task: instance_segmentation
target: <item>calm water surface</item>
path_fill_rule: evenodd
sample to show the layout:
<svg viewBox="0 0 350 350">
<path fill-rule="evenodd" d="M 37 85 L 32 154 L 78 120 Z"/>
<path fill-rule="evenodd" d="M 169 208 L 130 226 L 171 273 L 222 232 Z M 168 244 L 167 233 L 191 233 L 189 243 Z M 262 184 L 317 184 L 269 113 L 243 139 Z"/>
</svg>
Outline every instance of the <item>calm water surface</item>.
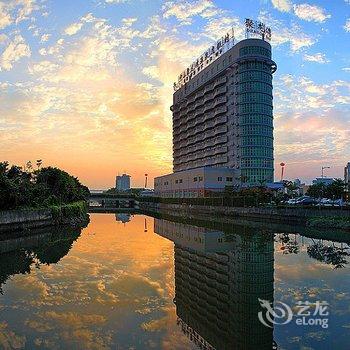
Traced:
<svg viewBox="0 0 350 350">
<path fill-rule="evenodd" d="M 250 228 L 246 226 L 204 227 L 139 215 L 131 216 L 124 214 L 92 214 L 90 224 L 83 231 L 66 229 L 60 232 L 45 232 L 24 238 L 0 238 L 0 349 L 273 349 L 350 349 L 350 320 L 349 237 L 340 235 L 327 236 L 307 231 L 304 236 L 280 230 L 272 232 L 265 228 Z M 269 317 L 268 306 L 264 300 L 274 302 L 276 317 Z M 300 312 L 307 313 L 303 322 L 308 325 L 297 325 L 297 319 L 302 319 Z M 321 301 L 328 304 L 320 310 Z"/>
</svg>

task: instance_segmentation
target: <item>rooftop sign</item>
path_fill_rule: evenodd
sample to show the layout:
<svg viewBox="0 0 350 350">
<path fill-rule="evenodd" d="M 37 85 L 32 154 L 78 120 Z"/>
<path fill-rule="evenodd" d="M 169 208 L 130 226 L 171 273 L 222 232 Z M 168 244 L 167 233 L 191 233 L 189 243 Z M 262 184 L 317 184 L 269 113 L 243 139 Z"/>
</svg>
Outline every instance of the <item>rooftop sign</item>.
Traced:
<svg viewBox="0 0 350 350">
<path fill-rule="evenodd" d="M 178 81 L 174 83 L 174 90 L 176 91 L 184 85 L 191 79 L 211 63 L 224 53 L 234 46 L 235 37 L 234 36 L 234 32 L 233 27 L 230 32 L 229 32 L 208 49 L 198 58 L 186 69 L 178 76 Z"/>
<path fill-rule="evenodd" d="M 270 41 L 271 39 L 271 28 L 266 26 L 263 22 L 256 21 L 249 19 L 245 19 L 246 34 L 246 38 L 249 38 L 250 34 L 257 34 L 261 36 L 262 40 Z"/>
</svg>

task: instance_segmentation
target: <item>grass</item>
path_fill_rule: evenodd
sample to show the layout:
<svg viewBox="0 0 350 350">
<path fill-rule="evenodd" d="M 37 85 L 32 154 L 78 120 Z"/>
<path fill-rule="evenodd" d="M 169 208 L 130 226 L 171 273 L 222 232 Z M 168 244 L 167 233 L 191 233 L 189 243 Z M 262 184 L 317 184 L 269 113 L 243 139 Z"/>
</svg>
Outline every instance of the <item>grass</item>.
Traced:
<svg viewBox="0 0 350 350">
<path fill-rule="evenodd" d="M 313 217 L 308 219 L 307 224 L 307 225 L 311 227 L 332 228 L 338 228 L 343 229 L 350 230 L 350 217 Z"/>
<path fill-rule="evenodd" d="M 87 215 L 87 209 L 88 209 L 86 201 L 80 201 L 72 203 L 56 206 L 58 205 L 52 206 L 48 208 L 51 209 L 52 216 L 54 220 L 60 221 L 62 218 L 66 219 L 82 217 Z"/>
</svg>

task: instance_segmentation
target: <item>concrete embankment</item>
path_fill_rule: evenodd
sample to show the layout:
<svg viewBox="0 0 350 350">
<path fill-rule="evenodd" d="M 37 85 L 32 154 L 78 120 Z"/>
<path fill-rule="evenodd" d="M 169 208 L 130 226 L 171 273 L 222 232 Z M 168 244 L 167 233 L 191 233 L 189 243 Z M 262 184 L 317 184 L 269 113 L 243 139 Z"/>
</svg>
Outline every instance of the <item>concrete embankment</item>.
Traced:
<svg viewBox="0 0 350 350">
<path fill-rule="evenodd" d="M 56 206 L 51 208 L 37 209 L 24 209 L 16 210 L 0 211 L 0 233 L 12 231 L 23 230 L 64 224 L 77 225 L 88 220 L 87 210 L 87 206 L 85 202 L 78 202 L 61 206 Z"/>
<path fill-rule="evenodd" d="M 154 203 L 146 202 L 139 202 L 140 209 L 145 212 L 157 212 L 169 214 L 177 216 L 185 216 L 192 215 L 198 217 L 214 218 L 220 216 L 230 218 L 244 218 L 252 220 L 275 222 L 282 222 L 286 224 L 306 224 L 310 218 L 321 217 L 334 217 L 349 218 L 350 214 L 350 209 L 330 208 L 275 208 L 247 207 L 208 206 L 183 204 Z"/>
</svg>

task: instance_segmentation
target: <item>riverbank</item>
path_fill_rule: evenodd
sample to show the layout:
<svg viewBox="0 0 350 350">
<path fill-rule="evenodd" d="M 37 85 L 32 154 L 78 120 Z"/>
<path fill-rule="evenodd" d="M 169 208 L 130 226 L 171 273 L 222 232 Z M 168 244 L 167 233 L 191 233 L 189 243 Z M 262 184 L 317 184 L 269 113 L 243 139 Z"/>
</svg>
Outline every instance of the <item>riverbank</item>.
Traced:
<svg viewBox="0 0 350 350">
<path fill-rule="evenodd" d="M 154 214 L 168 214 L 180 217 L 186 217 L 190 216 L 199 217 L 204 217 L 208 219 L 215 219 L 219 217 L 230 219 L 237 218 L 274 223 L 280 223 L 294 225 L 300 225 L 324 228 L 338 228 L 350 231 L 350 227 L 347 223 L 350 216 L 350 210 L 337 208 L 290 208 L 286 207 L 282 208 L 274 207 L 270 208 L 258 207 L 237 207 L 201 205 L 181 204 L 158 203 L 142 201 L 139 204 L 140 209 L 145 213 Z"/>
<path fill-rule="evenodd" d="M 87 213 L 88 208 L 85 200 L 76 202 L 59 206 L 53 206 L 46 208 L 33 208 L 13 210 L 4 211 L 0 211 L 0 233 L 12 231 L 25 230 L 42 227 L 64 225 L 79 226 L 89 221 L 89 216 Z"/>
</svg>

